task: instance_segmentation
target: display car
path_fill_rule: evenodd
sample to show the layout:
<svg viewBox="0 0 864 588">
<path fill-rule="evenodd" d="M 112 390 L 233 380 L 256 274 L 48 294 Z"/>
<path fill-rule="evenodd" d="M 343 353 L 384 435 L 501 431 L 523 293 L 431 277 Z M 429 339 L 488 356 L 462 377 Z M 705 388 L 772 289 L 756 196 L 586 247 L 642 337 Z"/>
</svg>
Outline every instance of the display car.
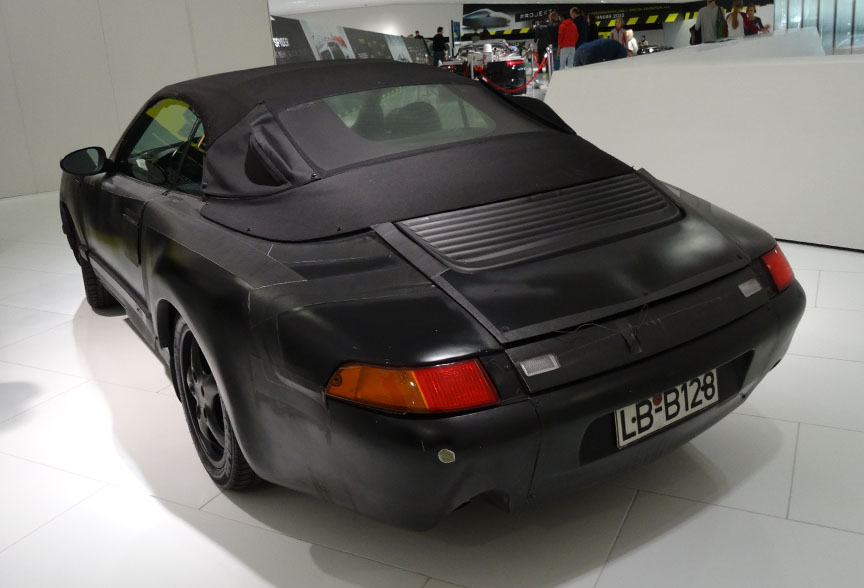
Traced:
<svg viewBox="0 0 864 588">
<path fill-rule="evenodd" d="M 658 52 L 671 50 L 674 48 L 669 46 L 651 45 L 640 45 L 636 55 L 642 55 L 656 53 Z"/>
<path fill-rule="evenodd" d="M 501 96 L 480 84 L 424 65 L 344 60 L 261 68 L 216 75 L 167 86 L 146 102 L 108 157 L 101 147 L 83 148 L 64 157 L 60 207 L 63 229 L 82 272 L 87 301 L 95 308 L 121 303 L 134 327 L 168 366 L 201 463 L 222 489 L 243 489 L 264 479 L 405 527 L 428 528 L 464 504 L 484 498 L 508 510 L 583 486 L 672 450 L 738 407 L 783 356 L 804 309 L 805 297 L 775 241 L 767 232 L 622 162 L 581 138 L 541 101 Z M 500 165 L 519 153 L 519 165 Z"/>
<path fill-rule="evenodd" d="M 482 78 L 484 74 L 493 85 L 504 90 L 519 90 L 511 93 L 522 94 L 527 93 L 526 82 L 525 61 L 520 52 L 505 40 L 497 39 L 461 45 L 457 51 L 455 56 L 443 62 L 439 67 L 444 70 L 468 77 Z"/>
<path fill-rule="evenodd" d="M 464 27 L 471 29 L 479 30 L 486 27 L 505 27 L 510 25 L 512 20 L 511 16 L 505 13 L 493 11 L 487 8 L 483 8 L 474 11 L 468 14 L 463 15 L 462 23 Z"/>
</svg>

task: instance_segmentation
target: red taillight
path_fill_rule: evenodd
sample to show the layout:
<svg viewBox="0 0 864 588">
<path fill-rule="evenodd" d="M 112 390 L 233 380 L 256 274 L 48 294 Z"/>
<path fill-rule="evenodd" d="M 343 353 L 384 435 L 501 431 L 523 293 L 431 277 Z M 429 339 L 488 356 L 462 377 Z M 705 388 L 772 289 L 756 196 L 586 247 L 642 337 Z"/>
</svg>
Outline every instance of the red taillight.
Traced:
<svg viewBox="0 0 864 588">
<path fill-rule="evenodd" d="M 768 270 L 775 285 L 778 291 L 782 291 L 791 284 L 794 279 L 794 273 L 785 256 L 778 245 L 760 258 Z"/>
<path fill-rule="evenodd" d="M 512 67 L 524 65 L 524 60 L 518 59 L 520 60 L 506 60 L 505 62 L 507 66 L 511 66 Z"/>
<path fill-rule="evenodd" d="M 400 412 L 425 413 L 451 412 L 488 406 L 498 402 L 497 392 L 478 359 L 445 365 L 419 368 L 396 368 L 354 364 L 341 367 L 332 376 L 326 390 L 326 394 L 358 403 Z"/>
</svg>

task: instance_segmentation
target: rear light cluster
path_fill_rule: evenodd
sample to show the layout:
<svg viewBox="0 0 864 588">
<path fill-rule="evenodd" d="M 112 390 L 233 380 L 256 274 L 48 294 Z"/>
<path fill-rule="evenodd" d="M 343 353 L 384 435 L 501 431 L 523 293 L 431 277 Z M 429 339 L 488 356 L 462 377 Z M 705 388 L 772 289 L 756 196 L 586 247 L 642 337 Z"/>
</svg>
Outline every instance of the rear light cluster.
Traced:
<svg viewBox="0 0 864 588">
<path fill-rule="evenodd" d="M 777 290 L 782 291 L 790 285 L 794 280 L 794 273 L 788 261 L 779 246 L 775 246 L 772 250 L 761 257 L 761 260 L 767 269 Z"/>
<path fill-rule="evenodd" d="M 524 65 L 524 60 L 520 59 L 516 60 L 506 60 L 505 62 L 507 66 L 511 66 L 512 67 Z"/>
<path fill-rule="evenodd" d="M 452 412 L 489 406 L 498 403 L 497 392 L 479 361 L 475 360 L 430 367 L 414 368 L 398 368 L 356 364 L 347 365 L 338 369 L 331 378 L 325 391 L 327 395 L 344 399 L 360 404 L 399 412 L 418 413 L 433 413 Z"/>
</svg>

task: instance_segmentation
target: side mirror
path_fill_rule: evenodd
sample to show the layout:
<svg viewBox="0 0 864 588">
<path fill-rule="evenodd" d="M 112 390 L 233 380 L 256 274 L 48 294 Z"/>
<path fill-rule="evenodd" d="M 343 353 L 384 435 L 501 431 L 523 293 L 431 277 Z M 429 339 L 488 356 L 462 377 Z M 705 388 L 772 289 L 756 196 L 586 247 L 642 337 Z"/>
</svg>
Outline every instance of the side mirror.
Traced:
<svg viewBox="0 0 864 588">
<path fill-rule="evenodd" d="M 74 151 L 64 157 L 60 162 L 60 166 L 62 170 L 73 175 L 82 176 L 94 175 L 106 171 L 107 158 L 104 149 L 100 147 L 90 147 Z"/>
</svg>

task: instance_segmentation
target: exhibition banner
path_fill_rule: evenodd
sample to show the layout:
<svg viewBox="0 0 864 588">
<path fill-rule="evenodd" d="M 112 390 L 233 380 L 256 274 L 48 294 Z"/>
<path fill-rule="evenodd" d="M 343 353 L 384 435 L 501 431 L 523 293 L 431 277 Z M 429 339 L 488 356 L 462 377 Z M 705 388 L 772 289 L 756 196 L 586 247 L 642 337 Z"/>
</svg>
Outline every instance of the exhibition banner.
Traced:
<svg viewBox="0 0 864 588">
<path fill-rule="evenodd" d="M 311 48 L 299 20 L 276 17 L 271 17 L 272 36 L 274 47 L 275 60 L 276 64 L 281 64 L 312 61 L 318 60 Z"/>
<path fill-rule="evenodd" d="M 354 51 L 349 45 L 347 35 L 343 27 L 321 22 L 309 21 L 299 21 L 305 33 L 306 37 L 316 56 L 316 60 L 329 60 L 352 59 L 356 58 Z"/>
<path fill-rule="evenodd" d="M 404 37 L 403 41 L 407 49 L 412 62 L 417 63 L 430 64 L 431 62 L 429 49 L 426 39 L 409 37 Z"/>
<path fill-rule="evenodd" d="M 569 17 L 569 9 L 580 4 L 473 4 L 463 4 L 462 41 L 476 40 L 487 34 L 493 38 L 505 38 L 509 40 L 532 39 L 536 37 L 537 27 L 548 25 L 548 14 L 554 10 L 563 18 Z M 663 28 L 663 24 L 695 18 L 699 9 L 705 6 L 704 0 L 684 3 L 628 4 L 587 4 L 580 7 L 596 23 L 600 37 L 607 36 L 618 18 L 623 18 L 625 28 L 637 30 L 647 30 Z M 718 4 L 728 11 L 733 0 L 717 0 Z"/>
<path fill-rule="evenodd" d="M 281 64 L 314 61 L 348 59 L 384 59 L 412 63 L 429 64 L 430 54 L 425 40 L 384 34 L 338 26 L 333 24 L 276 17 L 271 17 L 272 38 L 276 63 Z"/>
<path fill-rule="evenodd" d="M 392 59 L 392 55 L 390 47 L 384 34 L 349 28 L 345 28 L 347 38 L 355 54 L 358 59 Z"/>
</svg>

